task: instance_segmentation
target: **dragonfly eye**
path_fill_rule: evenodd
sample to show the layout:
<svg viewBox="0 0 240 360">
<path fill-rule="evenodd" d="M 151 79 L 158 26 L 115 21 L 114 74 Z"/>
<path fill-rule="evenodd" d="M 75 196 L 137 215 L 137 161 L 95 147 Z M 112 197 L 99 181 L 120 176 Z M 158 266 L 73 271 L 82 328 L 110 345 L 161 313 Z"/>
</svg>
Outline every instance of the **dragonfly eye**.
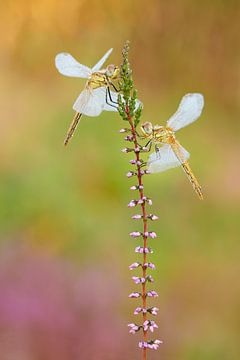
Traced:
<svg viewBox="0 0 240 360">
<path fill-rule="evenodd" d="M 108 65 L 108 66 L 106 70 L 106 75 L 109 77 L 116 78 L 119 74 L 120 71 L 118 67 L 112 64 Z"/>
<path fill-rule="evenodd" d="M 153 130 L 153 127 L 151 123 L 150 122 L 146 122 L 142 124 L 141 129 L 143 133 L 147 135 L 151 135 Z"/>
</svg>

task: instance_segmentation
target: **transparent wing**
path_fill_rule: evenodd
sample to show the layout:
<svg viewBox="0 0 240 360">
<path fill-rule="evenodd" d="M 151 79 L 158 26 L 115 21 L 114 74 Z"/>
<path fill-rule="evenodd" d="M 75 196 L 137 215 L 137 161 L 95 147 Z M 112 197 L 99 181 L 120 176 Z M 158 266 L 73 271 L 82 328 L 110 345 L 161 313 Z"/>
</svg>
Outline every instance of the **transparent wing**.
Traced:
<svg viewBox="0 0 240 360">
<path fill-rule="evenodd" d="M 108 50 L 105 54 L 94 66 L 91 71 L 94 72 L 95 72 L 101 69 L 102 67 L 102 66 L 111 53 L 113 49 L 114 48 L 112 48 Z"/>
<path fill-rule="evenodd" d="M 180 145 L 178 145 L 179 149 L 179 152 L 181 152 L 181 159 L 177 157 L 173 150 L 169 144 L 164 144 L 159 150 L 159 152 L 154 152 L 149 156 L 148 163 L 148 169 L 151 173 L 155 173 L 160 172 L 176 167 L 181 166 L 182 162 L 186 161 L 190 156 L 190 154 Z"/>
<path fill-rule="evenodd" d="M 96 116 L 100 115 L 103 110 L 105 102 L 105 91 L 104 93 L 105 88 L 101 87 L 102 88 L 92 89 L 87 89 L 83 90 L 75 102 L 73 106 L 73 109 L 78 112 L 85 115 L 90 116 Z"/>
<path fill-rule="evenodd" d="M 91 75 L 92 72 L 90 68 L 86 66 L 81 64 L 69 54 L 67 53 L 61 53 L 57 55 L 55 59 L 55 63 L 56 67 L 60 73 L 66 76 L 74 77 L 87 78 Z"/>
<path fill-rule="evenodd" d="M 198 93 L 191 93 L 193 94 L 188 94 L 183 97 L 177 110 L 175 114 L 168 120 L 167 125 L 167 126 L 172 128 L 175 132 L 176 131 L 188 125 L 196 120 L 201 114 L 204 104 L 204 98 L 202 94 Z"/>
</svg>

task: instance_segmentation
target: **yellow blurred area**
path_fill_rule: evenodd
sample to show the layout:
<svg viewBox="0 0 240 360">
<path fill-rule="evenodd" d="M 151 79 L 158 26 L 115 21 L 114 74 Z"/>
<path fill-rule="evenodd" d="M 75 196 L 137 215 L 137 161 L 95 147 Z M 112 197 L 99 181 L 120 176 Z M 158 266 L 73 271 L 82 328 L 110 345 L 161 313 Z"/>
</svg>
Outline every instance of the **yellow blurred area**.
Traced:
<svg viewBox="0 0 240 360">
<path fill-rule="evenodd" d="M 122 280 L 120 307 L 116 316 L 121 324 L 131 320 L 129 315 L 135 305 L 128 301 L 127 294 L 138 289 L 129 281 L 128 264 L 136 260 L 134 249 L 137 243 L 128 239 L 128 232 L 138 230 L 139 223 L 131 221 L 132 210 L 126 208 L 133 195 L 128 188 L 135 183 L 125 177 L 131 166 L 128 162 L 132 157 L 119 152 L 125 144 L 118 130 L 125 125 L 117 113 L 104 113 L 96 118 L 84 117 L 68 148 L 61 145 L 73 116 L 72 105 L 84 85 L 84 80 L 61 77 L 54 66 L 55 54 L 64 51 L 69 52 L 82 63 L 91 66 L 110 48 L 115 48 L 108 61 L 121 64 L 121 49 L 126 39 L 131 41 L 130 58 L 139 98 L 144 104 L 142 121 L 163 124 L 176 109 L 182 96 L 189 92 L 202 92 L 205 98 L 204 113 L 197 122 L 179 132 L 179 141 L 191 153 L 190 164 L 203 187 L 205 199 L 200 203 L 180 168 L 144 178 L 146 194 L 154 200 L 151 211 L 161 218 L 151 226 L 159 237 L 151 242 L 154 249 L 153 260 L 156 264 L 155 287 L 160 294 L 157 302 L 160 309 L 158 338 L 164 340 L 160 353 L 152 353 L 152 359 L 178 360 L 238 360 L 240 355 L 238 336 L 240 330 L 239 313 L 240 287 L 238 277 L 239 270 L 240 194 L 239 136 L 240 70 L 239 24 L 240 4 L 238 0 L 166 1 L 54 0 L 6 0 L 0 2 L 0 80 L 1 117 L 0 176 L 0 234 L 2 255 L 9 247 L 14 251 L 23 245 L 36 253 L 44 253 L 55 261 L 67 261 L 80 269 L 91 266 L 109 274 L 113 268 Z M 38 350 L 28 355 L 13 352 L 16 344 L 7 348 L 0 342 L 1 360 L 68 359 L 54 351 L 38 355 Z M 136 339 L 130 338 L 129 358 L 124 352 L 108 358 L 103 356 L 103 360 L 138 359 L 140 354 L 135 353 Z M 12 271 L 19 272 L 18 263 L 12 262 Z M 0 333 L 4 335 L 6 328 L 0 320 Z M 25 344 L 29 341 L 27 336 L 22 340 Z M 94 355 L 88 355 L 89 360 L 94 359 Z"/>
</svg>

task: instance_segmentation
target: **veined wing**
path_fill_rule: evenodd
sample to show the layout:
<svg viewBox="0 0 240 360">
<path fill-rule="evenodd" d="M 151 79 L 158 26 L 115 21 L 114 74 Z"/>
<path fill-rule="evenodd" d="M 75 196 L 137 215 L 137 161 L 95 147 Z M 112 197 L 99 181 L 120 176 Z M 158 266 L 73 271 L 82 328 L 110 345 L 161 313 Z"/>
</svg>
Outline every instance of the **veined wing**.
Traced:
<svg viewBox="0 0 240 360">
<path fill-rule="evenodd" d="M 99 88 L 95 89 L 89 89 L 87 88 L 81 92 L 79 96 L 75 102 L 73 106 L 73 109 L 78 112 L 88 116 L 98 116 L 103 110 L 106 100 L 105 98 L 106 90 L 103 86 Z"/>
<path fill-rule="evenodd" d="M 171 168 L 177 167 L 182 165 L 182 162 L 186 161 L 190 156 L 190 154 L 180 145 L 179 145 L 181 153 L 182 155 L 180 160 L 169 144 L 166 144 L 161 147 L 157 153 L 155 151 L 151 154 L 150 155 L 148 161 L 148 170 L 152 173 L 162 172 Z"/>
<path fill-rule="evenodd" d="M 57 55 L 55 59 L 55 63 L 56 67 L 60 73 L 66 76 L 74 77 L 87 78 L 91 75 L 92 71 L 89 67 L 86 66 L 81 64 L 73 57 L 70 54 L 66 53 L 61 53 Z"/>
<path fill-rule="evenodd" d="M 113 49 L 114 48 L 112 48 L 108 50 L 105 54 L 94 66 L 91 71 L 94 72 L 95 72 L 101 69 L 102 67 L 102 66 L 111 53 Z"/>
<path fill-rule="evenodd" d="M 182 99 L 178 108 L 176 112 L 167 122 L 167 126 L 171 128 L 175 131 L 176 131 L 188 125 L 198 119 L 198 118 L 201 114 L 204 104 L 204 98 L 202 94 L 198 93 L 192 93 L 185 95 Z"/>
</svg>

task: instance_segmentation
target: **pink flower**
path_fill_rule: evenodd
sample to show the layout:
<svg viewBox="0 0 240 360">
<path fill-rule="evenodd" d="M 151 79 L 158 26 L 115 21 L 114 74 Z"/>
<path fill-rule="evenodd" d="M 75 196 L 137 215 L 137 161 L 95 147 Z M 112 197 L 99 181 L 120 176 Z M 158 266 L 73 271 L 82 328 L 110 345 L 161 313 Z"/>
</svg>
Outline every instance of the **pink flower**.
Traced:
<svg viewBox="0 0 240 360">
<path fill-rule="evenodd" d="M 139 332 L 140 326 L 137 325 L 133 323 L 129 323 L 131 324 L 127 324 L 129 325 L 127 326 L 131 328 L 129 332 L 130 333 L 135 334 L 138 330 Z"/>
<path fill-rule="evenodd" d="M 142 215 L 138 214 L 134 215 L 133 214 L 132 219 L 141 219 L 142 217 Z"/>
<path fill-rule="evenodd" d="M 148 348 L 151 349 L 157 350 L 159 347 L 161 343 L 162 345 L 162 341 L 158 340 L 153 340 L 155 341 L 149 341 L 148 344 Z"/>
<path fill-rule="evenodd" d="M 146 320 L 143 324 L 143 330 L 146 331 L 149 329 L 152 332 L 154 332 L 154 329 L 159 327 L 157 325 L 155 322 L 156 321 L 150 320 Z"/>
<path fill-rule="evenodd" d="M 141 297 L 141 294 L 138 292 L 134 292 L 130 294 L 129 297 L 130 298 L 137 298 Z"/>
<path fill-rule="evenodd" d="M 147 313 L 147 310 L 142 308 L 143 307 L 137 307 L 134 312 L 135 316 L 136 315 L 142 312 L 143 313 Z"/>
<path fill-rule="evenodd" d="M 157 234 L 155 232 L 151 231 L 150 233 L 149 231 L 149 237 L 152 238 L 152 239 L 157 237 Z"/>
<path fill-rule="evenodd" d="M 132 263 L 129 267 L 130 270 L 134 270 L 135 269 L 141 265 L 139 262 L 136 262 Z"/>
<path fill-rule="evenodd" d="M 151 214 L 147 216 L 149 219 L 153 221 L 158 220 L 158 216 Z"/>
<path fill-rule="evenodd" d="M 131 165 L 132 163 L 133 165 L 136 164 L 136 160 L 134 159 L 129 161 Z"/>
<path fill-rule="evenodd" d="M 136 175 L 136 173 L 131 171 L 129 172 L 125 175 L 129 178 Z"/>
<path fill-rule="evenodd" d="M 144 349 L 144 348 L 148 348 L 148 343 L 143 341 L 140 341 L 139 344 L 139 348 Z"/>
<path fill-rule="evenodd" d="M 149 291 L 145 294 L 149 297 L 158 297 L 158 295 L 156 291 L 152 290 L 150 291 Z"/>
<path fill-rule="evenodd" d="M 142 247 L 139 246 L 135 248 L 135 252 L 138 253 L 147 253 L 145 254 L 149 253 L 153 253 L 153 250 L 149 247 L 144 247 L 146 248 Z"/>
<path fill-rule="evenodd" d="M 131 141 L 129 142 L 133 141 L 133 136 L 132 135 L 128 135 L 123 139 L 126 141 Z"/>
<path fill-rule="evenodd" d="M 149 274 L 146 278 L 146 281 L 150 282 L 154 282 L 154 280 L 152 276 L 150 275 Z"/>
<path fill-rule="evenodd" d="M 132 186 L 131 185 L 130 190 L 137 190 L 138 188 L 138 186 L 134 186 L 136 185 Z"/>
<path fill-rule="evenodd" d="M 141 233 L 137 231 L 133 231 L 135 232 L 131 232 L 130 235 L 131 237 L 136 238 L 141 236 Z"/>
<path fill-rule="evenodd" d="M 135 283 L 136 284 L 145 283 L 146 281 L 147 280 L 143 277 L 137 277 L 136 276 L 132 277 L 132 278 Z"/>
<path fill-rule="evenodd" d="M 148 312 L 152 314 L 153 315 L 157 315 L 157 314 L 159 310 L 157 307 L 150 307 L 152 308 L 148 308 Z"/>
<path fill-rule="evenodd" d="M 137 201 L 135 200 L 131 200 L 129 204 L 128 203 L 128 207 L 135 207 L 137 205 Z"/>
<path fill-rule="evenodd" d="M 147 267 L 153 270 L 157 269 L 156 268 L 154 264 L 149 262 L 150 263 L 146 263 L 143 265 L 146 269 Z"/>
<path fill-rule="evenodd" d="M 120 133 L 124 133 L 128 131 L 130 129 L 123 128 L 119 130 Z"/>
</svg>

